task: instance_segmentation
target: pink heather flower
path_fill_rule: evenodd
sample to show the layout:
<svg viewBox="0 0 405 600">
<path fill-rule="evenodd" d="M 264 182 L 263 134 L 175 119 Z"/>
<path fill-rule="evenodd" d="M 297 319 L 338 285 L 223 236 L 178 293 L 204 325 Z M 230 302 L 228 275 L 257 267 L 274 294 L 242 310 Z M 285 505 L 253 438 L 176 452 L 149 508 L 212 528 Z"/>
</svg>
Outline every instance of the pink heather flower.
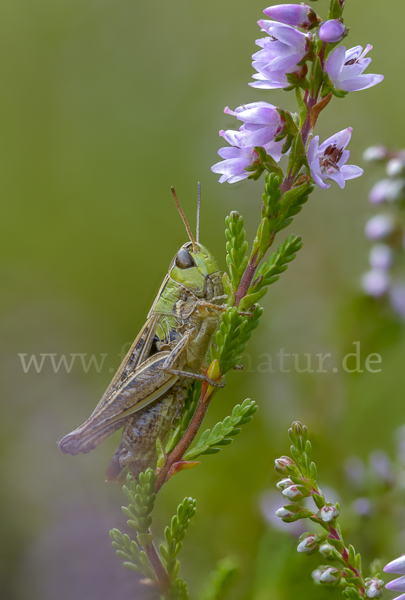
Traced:
<svg viewBox="0 0 405 600">
<path fill-rule="evenodd" d="M 330 184 L 325 183 L 325 180 L 330 179 L 335 181 L 343 189 L 345 186 L 345 181 L 356 178 L 362 175 L 363 171 L 360 167 L 353 165 L 345 165 L 350 156 L 350 152 L 345 149 L 351 139 L 352 128 L 349 127 L 330 137 L 318 147 L 319 141 L 319 136 L 315 136 L 310 143 L 308 150 L 308 160 L 312 176 L 315 183 L 321 188 L 326 189 L 330 187 Z"/>
<path fill-rule="evenodd" d="M 230 183 L 235 183 L 248 177 L 250 173 L 244 169 L 259 161 L 259 154 L 252 148 L 243 149 L 236 147 L 224 147 L 217 151 L 220 157 L 226 159 L 213 165 L 210 169 L 215 173 L 220 173 L 222 174 L 219 180 L 220 184 L 227 181 Z"/>
<path fill-rule="evenodd" d="M 370 203 L 374 204 L 378 204 L 386 201 L 390 202 L 401 199 L 404 189 L 405 185 L 405 181 L 402 179 L 391 179 L 387 178 L 382 180 L 381 180 L 374 185 L 369 194 L 369 199 Z"/>
<path fill-rule="evenodd" d="M 405 575 L 405 554 L 395 559 L 388 563 L 384 568 L 384 572 L 398 574 Z"/>
<path fill-rule="evenodd" d="M 395 312 L 403 319 L 405 319 L 405 283 L 396 283 L 391 286 L 389 294 L 390 300 L 391 305 Z"/>
<path fill-rule="evenodd" d="M 402 575 L 403 576 L 393 580 L 386 584 L 386 589 L 396 591 L 405 592 L 405 555 L 393 560 L 384 567 L 384 571 L 388 573 L 393 573 Z M 402 594 L 394 600 L 405 600 L 405 594 Z"/>
<path fill-rule="evenodd" d="M 373 48 L 368 44 L 364 50 L 361 46 L 357 46 L 347 51 L 344 46 L 339 47 L 334 50 L 327 61 L 326 71 L 334 87 L 338 90 L 349 92 L 356 91 L 374 86 L 379 83 L 384 79 L 384 75 L 368 74 L 363 74 L 363 72 L 371 62 L 371 58 L 366 58 L 366 54 Z"/>
<path fill-rule="evenodd" d="M 384 295 L 388 290 L 390 281 L 388 274 L 384 270 L 376 269 L 372 269 L 364 274 L 362 277 L 361 284 L 364 292 L 368 295 L 374 297 L 380 297 Z"/>
<path fill-rule="evenodd" d="M 246 168 L 259 162 L 260 157 L 257 151 L 252 147 L 239 147 L 241 132 L 231 130 L 225 131 L 221 130 L 220 135 L 232 146 L 220 148 L 218 151 L 220 157 L 226 159 L 215 164 L 211 168 L 212 172 L 222 174 L 219 180 L 220 183 L 226 182 L 233 183 L 246 179 L 250 173 Z M 266 152 L 273 157 L 276 161 L 280 160 L 283 142 L 271 142 L 263 145 Z"/>
<path fill-rule="evenodd" d="M 385 244 L 376 244 L 371 249 L 369 257 L 370 265 L 372 269 L 383 270 L 388 270 L 392 263 L 393 259 L 393 255 L 390 247 Z"/>
<path fill-rule="evenodd" d="M 262 29 L 270 36 L 256 40 L 256 44 L 263 49 L 253 54 L 253 67 L 259 72 L 252 76 L 258 81 L 248 84 L 252 86 L 265 89 L 272 89 L 288 87 L 289 84 L 285 73 L 293 73 L 298 74 L 300 69 L 297 65 L 304 57 L 308 50 L 308 39 L 307 35 L 288 25 L 265 20 L 261 20 L 257 22 Z"/>
<path fill-rule="evenodd" d="M 336 19 L 331 19 L 322 24 L 319 29 L 319 36 L 322 41 L 328 43 L 335 43 L 340 41 L 347 32 L 346 28 L 340 20 Z"/>
<path fill-rule="evenodd" d="M 390 215 L 384 214 L 378 214 L 373 217 L 366 223 L 365 230 L 365 234 L 367 238 L 373 241 L 381 240 L 388 237 L 390 235 L 395 231 L 396 227 L 395 221 Z"/>
<path fill-rule="evenodd" d="M 305 28 L 315 23 L 317 20 L 316 14 L 311 7 L 303 3 L 299 5 L 295 4 L 286 4 L 276 5 L 266 8 L 263 12 L 270 18 L 285 24 L 293 26 Z"/>
<path fill-rule="evenodd" d="M 249 104 L 243 105 L 237 108 L 233 111 L 226 107 L 224 112 L 235 116 L 239 120 L 244 122 L 240 129 L 239 133 L 235 133 L 235 138 L 238 142 L 236 145 L 242 148 L 262 146 L 274 141 L 274 137 L 280 132 L 283 126 L 281 118 L 276 109 L 276 107 L 266 102 L 255 102 Z"/>
<path fill-rule="evenodd" d="M 405 165 L 404 162 L 405 161 L 401 158 L 393 158 L 387 163 L 386 170 L 387 174 L 391 177 L 395 177 L 398 176 L 403 173 Z"/>
<path fill-rule="evenodd" d="M 380 145 L 375 145 L 377 146 L 372 146 L 366 149 L 363 154 L 363 160 L 370 162 L 376 162 L 381 161 L 387 158 L 388 152 L 385 147 Z"/>
</svg>

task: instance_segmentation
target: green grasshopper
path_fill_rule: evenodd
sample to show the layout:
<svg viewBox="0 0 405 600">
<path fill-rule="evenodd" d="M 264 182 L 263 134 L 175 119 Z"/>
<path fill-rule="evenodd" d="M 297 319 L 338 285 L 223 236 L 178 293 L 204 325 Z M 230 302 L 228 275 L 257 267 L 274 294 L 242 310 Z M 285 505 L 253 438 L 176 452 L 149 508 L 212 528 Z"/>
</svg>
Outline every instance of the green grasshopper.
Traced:
<svg viewBox="0 0 405 600">
<path fill-rule="evenodd" d="M 223 293 L 222 275 L 213 256 L 199 241 L 199 219 L 200 193 L 197 216 L 197 235 L 195 240 L 173 188 L 171 188 L 177 207 L 184 222 L 190 241 L 182 246 L 172 261 L 145 323 L 93 413 L 80 427 L 62 438 L 58 445 L 62 451 L 73 455 L 89 452 L 119 428 L 123 427 L 122 438 L 107 468 L 106 477 L 109 481 L 115 480 L 127 465 L 132 474 L 136 477 L 149 466 L 155 466 L 157 457 L 156 442 L 166 438 L 173 422 L 179 414 L 183 402 L 194 380 L 202 380 L 220 388 L 225 384 L 212 381 L 201 372 L 209 345 L 217 326 L 219 312 L 225 310 L 221 303 L 225 297 Z"/>
</svg>

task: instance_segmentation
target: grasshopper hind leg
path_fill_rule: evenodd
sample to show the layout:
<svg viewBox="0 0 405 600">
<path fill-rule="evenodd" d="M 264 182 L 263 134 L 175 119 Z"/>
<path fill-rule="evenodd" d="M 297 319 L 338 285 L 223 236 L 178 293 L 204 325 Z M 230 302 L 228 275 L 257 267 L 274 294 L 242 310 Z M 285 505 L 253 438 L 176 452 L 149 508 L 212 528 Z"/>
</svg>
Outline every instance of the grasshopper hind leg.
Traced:
<svg viewBox="0 0 405 600">
<path fill-rule="evenodd" d="M 156 442 L 159 437 L 163 441 L 169 432 L 178 409 L 178 405 L 182 403 L 186 392 L 181 385 L 175 385 L 170 392 L 130 417 L 126 418 L 121 440 L 107 468 L 106 475 L 106 481 L 118 481 L 121 471 L 127 466 L 135 478 L 149 467 L 155 468 L 157 460 Z"/>
</svg>

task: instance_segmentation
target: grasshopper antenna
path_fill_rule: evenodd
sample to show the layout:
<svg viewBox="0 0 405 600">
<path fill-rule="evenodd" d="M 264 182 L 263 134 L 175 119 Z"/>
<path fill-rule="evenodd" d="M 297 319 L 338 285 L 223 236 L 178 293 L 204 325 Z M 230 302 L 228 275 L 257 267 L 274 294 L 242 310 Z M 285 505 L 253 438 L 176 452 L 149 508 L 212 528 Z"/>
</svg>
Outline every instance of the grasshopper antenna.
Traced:
<svg viewBox="0 0 405 600">
<path fill-rule="evenodd" d="M 197 247 L 195 239 L 191 231 L 190 227 L 183 211 L 180 204 L 173 186 L 171 188 L 172 194 L 179 212 L 181 216 L 187 231 L 189 238 L 192 243 L 193 247 L 193 252 L 197 253 L 198 251 L 198 247 Z"/>
<path fill-rule="evenodd" d="M 196 235 L 196 242 L 199 243 L 199 239 L 200 219 L 200 215 L 201 195 L 201 184 L 202 183 L 198 182 L 198 193 L 197 212 L 197 216 Z"/>
</svg>

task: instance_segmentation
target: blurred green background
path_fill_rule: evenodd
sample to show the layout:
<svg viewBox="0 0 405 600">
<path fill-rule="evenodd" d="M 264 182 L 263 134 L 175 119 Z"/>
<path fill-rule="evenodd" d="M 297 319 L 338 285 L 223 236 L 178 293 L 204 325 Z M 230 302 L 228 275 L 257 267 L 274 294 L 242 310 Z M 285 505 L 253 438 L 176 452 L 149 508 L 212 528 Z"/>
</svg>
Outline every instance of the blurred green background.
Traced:
<svg viewBox="0 0 405 600">
<path fill-rule="evenodd" d="M 2 7 L 1 61 L 2 65 L 0 183 L 3 198 L 1 220 L 0 372 L 3 389 L 0 420 L 0 597 L 6 600 L 125 599 L 145 597 L 132 572 L 125 572 L 109 545 L 108 529 L 124 526 L 121 487 L 104 483 L 104 470 L 118 440 L 119 433 L 89 455 L 73 457 L 61 454 L 55 442 L 87 418 L 119 365 L 122 348 L 136 337 L 174 253 L 187 238 L 169 192 L 173 184 L 193 225 L 199 179 L 202 185 L 201 238 L 224 268 L 224 219 L 231 209 L 243 213 L 250 239 L 258 222 L 262 181 L 220 186 L 210 168 L 218 159 L 218 129 L 235 127 L 234 119 L 221 111 L 260 99 L 294 110 L 294 95 L 250 89 L 251 63 L 264 3 L 168 1 L 111 0 L 4 0 Z M 240 599 L 340 598 L 340 591 L 313 587 L 310 574 L 320 558 L 297 555 L 295 537 L 271 527 L 263 514 L 274 499 L 273 459 L 288 452 L 287 427 L 298 418 L 310 427 L 321 484 L 332 487 L 343 502 L 343 522 L 357 547 L 369 559 L 377 555 L 389 560 L 404 551 L 403 517 L 390 518 L 394 509 L 386 502 L 375 518 L 357 518 L 350 507 L 355 493 L 343 476 L 342 463 L 353 453 L 364 458 L 376 447 L 395 453 L 394 431 L 404 422 L 404 336 L 397 325 L 375 326 L 356 306 L 359 276 L 367 264 L 368 244 L 363 236 L 364 222 L 373 212 L 366 199 L 369 188 L 383 173 L 368 165 L 363 178 L 348 182 L 347 189 L 317 190 L 287 233 L 302 234 L 305 246 L 287 272 L 264 299 L 265 317 L 249 348 L 253 372 L 231 372 L 226 390 L 217 395 L 207 420 L 207 427 L 226 416 L 237 402 L 252 396 L 261 409 L 242 435 L 218 456 L 204 458 L 202 467 L 180 475 L 163 490 L 157 501 L 156 531 L 162 531 L 185 494 L 198 498 L 198 516 L 190 527 L 181 569 L 194 598 L 217 561 L 230 553 L 241 565 L 242 575 L 230 598 Z M 348 126 L 355 128 L 351 145 L 353 163 L 363 166 L 362 151 L 378 141 L 394 148 L 404 147 L 403 92 L 405 2 L 401 0 L 348 0 L 344 18 L 351 31 L 347 46 L 374 44 L 370 72 L 385 74 L 384 84 L 333 102 L 318 121 L 321 140 Z M 360 340 L 363 356 L 375 351 L 382 355 L 382 372 L 375 374 L 257 372 L 261 354 L 294 353 L 331 353 L 337 362 Z M 63 369 L 54 374 L 48 360 L 40 373 L 22 370 L 20 353 L 107 354 L 102 370 L 85 373 L 78 360 L 69 374 Z M 325 17 L 327 2 L 323 0 L 313 5 Z"/>
</svg>

